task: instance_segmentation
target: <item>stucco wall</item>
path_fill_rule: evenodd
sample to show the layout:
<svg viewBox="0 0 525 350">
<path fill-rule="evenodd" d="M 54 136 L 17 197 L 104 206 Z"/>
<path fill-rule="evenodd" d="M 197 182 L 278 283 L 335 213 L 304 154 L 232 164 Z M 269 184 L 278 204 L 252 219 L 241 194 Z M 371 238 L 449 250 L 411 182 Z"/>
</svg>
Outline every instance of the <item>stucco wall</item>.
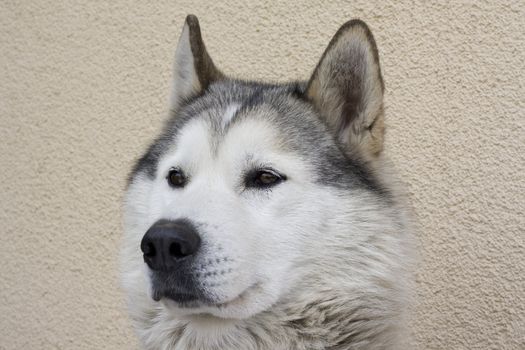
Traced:
<svg viewBox="0 0 525 350">
<path fill-rule="evenodd" d="M 525 3 L 521 1 L 456 1 L 446 5 L 419 5 L 411 1 L 314 1 L 260 2 L 234 1 L 105 1 L 5 1 L 0 1 L 0 265 L 0 349 L 129 349 L 137 346 L 126 315 L 117 276 L 117 253 L 121 233 L 120 204 L 128 168 L 158 129 L 166 112 L 171 62 L 176 42 L 186 13 L 199 15 L 206 44 L 215 61 L 224 71 L 242 77 L 275 80 L 306 78 L 334 32 L 348 19 L 359 16 L 371 26 L 378 42 L 387 89 L 386 106 L 388 125 L 387 151 L 406 183 L 419 227 L 420 260 L 417 277 L 419 302 L 413 320 L 415 339 L 421 349 L 525 349 L 525 129 Z"/>
</svg>

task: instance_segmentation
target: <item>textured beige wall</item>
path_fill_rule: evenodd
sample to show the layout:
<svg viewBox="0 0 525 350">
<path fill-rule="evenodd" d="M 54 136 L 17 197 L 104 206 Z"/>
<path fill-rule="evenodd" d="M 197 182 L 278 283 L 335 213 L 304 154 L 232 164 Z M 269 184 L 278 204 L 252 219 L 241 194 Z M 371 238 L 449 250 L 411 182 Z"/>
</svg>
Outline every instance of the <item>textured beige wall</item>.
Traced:
<svg viewBox="0 0 525 350">
<path fill-rule="evenodd" d="M 447 5 L 424 5 L 398 1 L 300 1 L 251 3 L 243 0 L 138 2 L 114 1 L 4 1 L 0 2 L 0 208 L 0 349 L 129 349 L 137 346 L 124 309 L 117 276 L 117 255 L 120 236 L 120 204 L 128 168 L 159 128 L 166 109 L 172 55 L 186 13 L 198 14 L 209 50 L 223 71 L 243 77 L 271 79 L 306 78 L 338 25 L 356 16 L 369 23 L 378 41 L 387 89 L 388 153 L 406 182 L 419 227 L 420 261 L 417 278 L 419 303 L 414 318 L 414 336 L 421 349 L 525 349 L 525 129 L 525 2 L 457 1 Z"/>
</svg>

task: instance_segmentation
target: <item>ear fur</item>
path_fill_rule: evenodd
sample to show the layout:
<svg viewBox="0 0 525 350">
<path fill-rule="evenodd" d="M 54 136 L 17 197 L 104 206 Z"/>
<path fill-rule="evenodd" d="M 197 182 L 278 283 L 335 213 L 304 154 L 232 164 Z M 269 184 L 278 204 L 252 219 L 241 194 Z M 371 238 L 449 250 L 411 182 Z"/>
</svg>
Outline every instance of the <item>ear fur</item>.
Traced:
<svg viewBox="0 0 525 350">
<path fill-rule="evenodd" d="M 178 44 L 175 55 L 175 59 L 173 69 L 173 77 L 170 101 L 170 110 L 177 110 L 181 102 L 190 97 L 199 94 L 207 88 L 212 82 L 223 78 L 225 76 L 215 66 L 205 47 L 201 34 L 199 23 L 197 17 L 193 15 L 188 15 L 185 22 Z"/>
<path fill-rule="evenodd" d="M 383 149 L 384 129 L 383 100 L 384 87 L 380 69 L 377 46 L 370 30 L 366 24 L 360 20 L 351 20 L 341 27 L 330 42 L 307 85 L 306 95 L 312 102 L 343 144 L 350 148 L 357 148 L 366 156 L 375 157 L 379 155 Z"/>
</svg>

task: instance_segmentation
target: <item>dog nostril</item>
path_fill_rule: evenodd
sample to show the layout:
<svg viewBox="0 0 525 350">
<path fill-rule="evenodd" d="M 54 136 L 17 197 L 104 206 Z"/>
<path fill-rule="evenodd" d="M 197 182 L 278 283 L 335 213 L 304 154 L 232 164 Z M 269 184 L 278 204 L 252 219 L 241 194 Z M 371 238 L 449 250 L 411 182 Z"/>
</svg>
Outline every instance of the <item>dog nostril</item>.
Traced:
<svg viewBox="0 0 525 350">
<path fill-rule="evenodd" d="M 182 245 L 178 243 L 172 243 L 169 248 L 169 252 L 172 257 L 176 258 L 180 258 L 184 257 L 188 255 Z"/>
<path fill-rule="evenodd" d="M 153 257 L 156 255 L 156 251 L 154 246 L 153 243 L 149 242 L 144 246 L 144 252 L 143 250 L 144 256 L 149 257 Z"/>
</svg>

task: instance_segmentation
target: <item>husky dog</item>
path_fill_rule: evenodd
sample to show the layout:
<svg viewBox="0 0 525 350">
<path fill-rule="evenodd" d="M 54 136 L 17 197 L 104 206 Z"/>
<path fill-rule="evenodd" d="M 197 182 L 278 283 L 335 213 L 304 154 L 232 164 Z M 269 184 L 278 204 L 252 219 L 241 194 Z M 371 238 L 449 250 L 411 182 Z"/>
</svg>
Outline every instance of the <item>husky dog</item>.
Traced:
<svg viewBox="0 0 525 350">
<path fill-rule="evenodd" d="M 122 279 L 132 320 L 145 349 L 200 350 L 300 350 L 393 349 L 401 347 L 407 291 L 410 237 L 404 208 L 382 154 L 384 137 L 383 84 L 375 41 L 367 25 L 359 20 L 348 21 L 335 34 L 308 81 L 279 84 L 245 81 L 229 78 L 216 68 L 203 43 L 197 17 L 188 15 L 176 50 L 170 114 L 163 131 L 136 164 L 131 174 L 125 198 L 125 234 L 121 260 Z"/>
</svg>

